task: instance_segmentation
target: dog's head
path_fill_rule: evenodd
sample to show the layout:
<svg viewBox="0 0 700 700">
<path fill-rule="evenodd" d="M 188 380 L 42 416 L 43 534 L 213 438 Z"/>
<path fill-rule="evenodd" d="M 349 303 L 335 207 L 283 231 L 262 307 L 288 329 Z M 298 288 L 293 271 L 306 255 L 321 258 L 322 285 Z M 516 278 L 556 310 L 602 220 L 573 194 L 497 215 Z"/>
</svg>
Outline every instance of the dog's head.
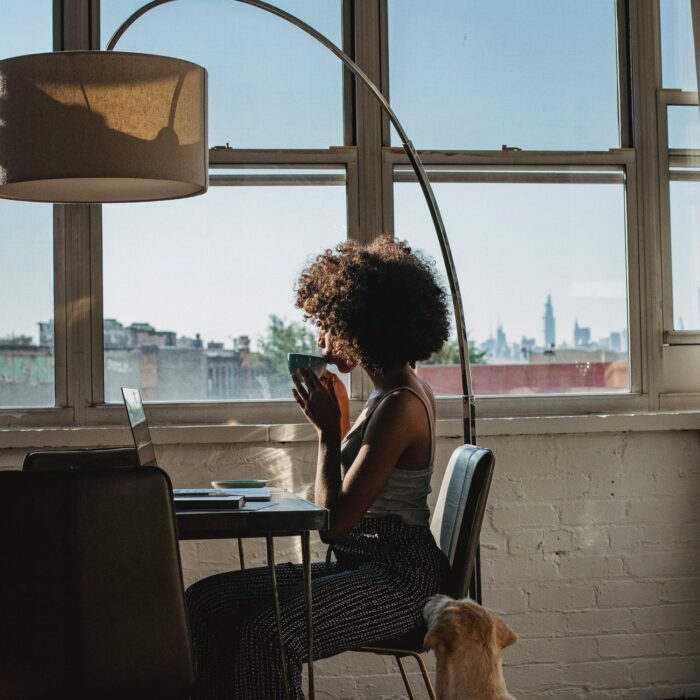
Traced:
<svg viewBox="0 0 700 700">
<path fill-rule="evenodd" d="M 474 647 L 473 651 L 482 652 L 499 660 L 501 650 L 517 642 L 517 635 L 497 615 L 468 599 L 456 600 L 444 595 L 436 595 L 428 601 L 424 609 L 424 617 L 428 627 L 428 632 L 424 640 L 424 650 L 433 649 L 437 652 L 450 653 L 457 650 L 466 650 L 470 647 Z"/>
</svg>

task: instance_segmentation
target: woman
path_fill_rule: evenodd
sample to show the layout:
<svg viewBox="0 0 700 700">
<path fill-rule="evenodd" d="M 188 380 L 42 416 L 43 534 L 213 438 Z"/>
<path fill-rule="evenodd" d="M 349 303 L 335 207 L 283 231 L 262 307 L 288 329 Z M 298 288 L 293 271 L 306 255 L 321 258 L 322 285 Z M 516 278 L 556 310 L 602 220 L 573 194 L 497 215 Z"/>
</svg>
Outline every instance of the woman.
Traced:
<svg viewBox="0 0 700 700">
<path fill-rule="evenodd" d="M 293 396 L 316 431 L 319 439 L 314 500 L 330 510 L 330 528 L 321 535 L 335 554 L 335 560 L 313 565 L 314 651 L 316 659 L 332 656 L 355 646 L 408 632 L 421 621 L 423 604 L 446 584 L 447 562 L 430 533 L 428 504 L 435 440 L 435 401 L 429 386 L 414 373 L 415 361 L 425 359 L 442 347 L 449 330 L 446 292 L 437 282 L 432 264 L 413 252 L 406 243 L 384 236 L 365 246 L 350 241 L 318 256 L 299 278 L 296 305 L 320 327 L 318 344 L 326 360 L 344 373 L 361 364 L 374 384 L 374 390 L 349 434 L 341 441 L 340 410 L 336 400 L 309 369 L 295 374 Z M 195 584 L 186 592 L 201 698 L 284 698 L 268 569 L 262 568 L 215 575 Z M 277 565 L 291 697 L 302 698 L 301 667 L 307 658 L 302 571 L 300 565 Z"/>
</svg>

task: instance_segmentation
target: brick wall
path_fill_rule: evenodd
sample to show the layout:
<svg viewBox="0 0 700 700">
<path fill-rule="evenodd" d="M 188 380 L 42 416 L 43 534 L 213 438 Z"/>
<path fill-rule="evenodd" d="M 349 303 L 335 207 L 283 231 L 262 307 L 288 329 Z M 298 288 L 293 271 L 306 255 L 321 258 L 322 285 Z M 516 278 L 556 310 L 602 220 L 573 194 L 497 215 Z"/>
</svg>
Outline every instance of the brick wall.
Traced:
<svg viewBox="0 0 700 700">
<path fill-rule="evenodd" d="M 521 637 L 519 644 L 506 652 L 506 677 L 517 697 L 554 698 L 671 698 L 700 696 L 700 436 L 696 433 L 630 433 L 618 434 L 539 436 L 486 440 L 497 454 L 497 474 L 483 531 L 485 604 L 500 611 Z"/>
<path fill-rule="evenodd" d="M 483 576 L 486 605 L 501 613 L 521 637 L 517 645 L 505 651 L 504 674 L 515 697 L 565 700 L 625 698 L 631 700 L 700 697 L 700 432 L 679 431 L 490 437 L 480 441 L 495 450 L 497 466 L 483 533 Z M 235 445 L 170 445 L 159 449 L 159 458 L 177 486 L 206 484 L 211 478 L 268 476 L 277 484 L 310 495 L 316 450 L 312 443 L 251 443 Z M 317 664 L 319 698 L 403 698 L 401 681 L 391 659 L 345 654 Z M 228 542 L 188 542 L 181 545 L 186 582 L 236 566 L 234 546 Z M 442 439 L 438 447 L 436 484 L 457 440 Z M 278 542 L 278 560 L 299 559 L 298 543 L 291 539 Z M 245 545 L 250 563 L 264 563 L 264 545 L 251 540 Z M 0 451 L 0 468 L 19 465 L 22 451 Z M 323 545 L 314 542 L 315 556 L 323 557 Z"/>
</svg>

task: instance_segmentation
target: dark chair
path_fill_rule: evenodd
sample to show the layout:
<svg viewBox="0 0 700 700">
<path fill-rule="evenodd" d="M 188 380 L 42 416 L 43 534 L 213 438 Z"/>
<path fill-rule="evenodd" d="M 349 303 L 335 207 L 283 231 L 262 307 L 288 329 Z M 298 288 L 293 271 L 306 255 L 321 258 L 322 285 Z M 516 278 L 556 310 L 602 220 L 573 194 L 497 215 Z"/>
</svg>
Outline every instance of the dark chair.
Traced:
<svg viewBox="0 0 700 700">
<path fill-rule="evenodd" d="M 77 469 L 97 469 L 139 466 L 137 452 L 134 447 L 120 447 L 113 448 L 37 451 L 29 453 L 25 456 L 23 463 L 23 470 L 52 470 L 72 468 Z"/>
<path fill-rule="evenodd" d="M 431 530 L 440 548 L 448 558 L 450 565 L 450 577 L 446 593 L 457 598 L 467 597 L 473 574 L 480 533 L 494 467 L 493 453 L 487 449 L 470 445 L 462 445 L 453 452 L 446 470 L 431 523 Z M 436 697 L 427 668 L 422 657 L 424 639 L 427 629 L 422 625 L 399 638 L 386 639 L 359 647 L 352 650 L 396 657 L 410 700 L 415 697 L 402 660 L 407 656 L 416 658 L 428 693 L 432 700 Z"/>
<path fill-rule="evenodd" d="M 25 456 L 22 469 L 26 471 L 41 470 L 84 469 L 97 469 L 139 466 L 138 455 L 136 448 L 130 447 L 121 447 L 119 448 L 87 448 L 72 450 L 62 449 L 30 452 Z M 242 538 L 237 538 L 240 568 L 245 570 L 245 561 Z"/>
<path fill-rule="evenodd" d="M 93 470 L 73 469 L 42 471 L 0 471 L 0 551 L 2 555 L 0 597 L 0 697 L 27 700 L 57 698 L 115 700 L 119 698 L 184 700 L 193 696 L 193 670 L 170 480 L 161 469 L 137 467 Z"/>
</svg>

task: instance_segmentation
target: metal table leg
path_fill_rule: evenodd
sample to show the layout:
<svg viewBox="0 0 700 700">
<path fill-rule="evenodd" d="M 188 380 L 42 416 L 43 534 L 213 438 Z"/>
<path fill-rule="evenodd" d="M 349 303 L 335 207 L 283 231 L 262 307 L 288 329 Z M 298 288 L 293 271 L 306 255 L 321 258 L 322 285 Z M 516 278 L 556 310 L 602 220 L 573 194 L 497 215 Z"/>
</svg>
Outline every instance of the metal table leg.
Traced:
<svg viewBox="0 0 700 700">
<path fill-rule="evenodd" d="M 285 697 L 289 699 L 289 690 L 286 659 L 284 641 L 283 637 L 279 598 L 276 578 L 274 548 L 274 541 L 272 536 L 268 535 L 266 538 L 267 544 L 267 559 L 271 577 L 273 600 L 277 625 L 279 649 L 284 688 L 285 692 Z"/>
<path fill-rule="evenodd" d="M 310 545 L 310 533 L 308 531 L 301 533 L 302 554 L 304 581 L 307 633 L 308 684 L 308 696 L 310 700 L 314 700 L 315 696 L 313 661 L 313 631 L 312 608 L 312 587 L 311 568 Z"/>
<path fill-rule="evenodd" d="M 245 569 L 245 563 L 243 545 L 242 538 L 238 537 L 238 551 L 241 571 Z"/>
</svg>

